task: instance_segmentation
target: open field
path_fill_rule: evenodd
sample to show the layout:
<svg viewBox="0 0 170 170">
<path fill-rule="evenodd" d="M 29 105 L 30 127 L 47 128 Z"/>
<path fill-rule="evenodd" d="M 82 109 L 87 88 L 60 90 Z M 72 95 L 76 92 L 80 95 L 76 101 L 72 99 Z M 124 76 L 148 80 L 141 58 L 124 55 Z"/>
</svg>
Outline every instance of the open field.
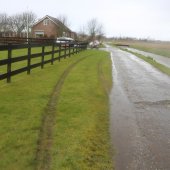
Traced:
<svg viewBox="0 0 170 170">
<path fill-rule="evenodd" d="M 112 169 L 112 163 L 110 153 L 108 115 L 108 98 L 107 93 L 110 89 L 112 84 L 111 75 L 111 61 L 107 52 L 93 50 L 89 50 L 73 56 L 59 62 L 55 62 L 54 65 L 47 64 L 43 70 L 39 68 L 32 70 L 33 74 L 29 76 L 23 73 L 14 77 L 11 84 L 7 84 L 3 81 L 0 81 L 0 153 L 1 157 L 0 166 L 0 170 L 29 170 L 41 168 L 54 169 L 68 169 L 72 170 L 79 169 L 89 169 L 93 170 L 104 169 Z"/>
<path fill-rule="evenodd" d="M 165 66 L 166 65 L 161 64 L 156 61 L 151 57 L 145 56 L 141 54 L 134 52 L 130 51 L 127 49 L 120 48 L 122 49 L 120 50 L 126 51 L 132 54 L 133 54 L 138 57 L 149 63 L 162 72 L 170 76 L 170 68 Z"/>
<path fill-rule="evenodd" d="M 130 45 L 130 47 L 134 48 L 148 52 L 149 52 L 160 55 L 167 57 L 169 57 L 170 59 L 170 42 L 166 42 L 152 41 L 143 41 L 127 40 L 116 40 L 118 41 L 113 41 L 113 44 L 125 44 Z"/>
</svg>

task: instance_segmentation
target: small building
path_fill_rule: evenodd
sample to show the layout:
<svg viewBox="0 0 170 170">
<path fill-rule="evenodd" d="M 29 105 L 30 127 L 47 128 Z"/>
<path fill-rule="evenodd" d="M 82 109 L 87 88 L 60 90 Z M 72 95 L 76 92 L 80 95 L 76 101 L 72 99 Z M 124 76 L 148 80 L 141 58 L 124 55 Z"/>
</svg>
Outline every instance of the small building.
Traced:
<svg viewBox="0 0 170 170">
<path fill-rule="evenodd" d="M 55 38 L 63 36 L 66 37 L 70 37 L 74 39 L 76 39 L 76 33 L 71 31 L 71 29 L 70 29 L 66 26 L 60 21 L 56 18 L 52 17 L 48 15 L 47 15 L 35 23 L 32 27 L 32 37 L 35 38 L 39 38 L 43 37 L 50 38 Z"/>
</svg>

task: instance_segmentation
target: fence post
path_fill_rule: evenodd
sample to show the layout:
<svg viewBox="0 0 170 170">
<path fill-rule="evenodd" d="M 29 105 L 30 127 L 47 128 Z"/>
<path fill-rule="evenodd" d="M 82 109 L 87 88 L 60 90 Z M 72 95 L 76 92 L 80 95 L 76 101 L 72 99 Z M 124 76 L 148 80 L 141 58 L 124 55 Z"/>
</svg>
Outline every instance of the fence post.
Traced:
<svg viewBox="0 0 170 170">
<path fill-rule="evenodd" d="M 69 57 L 72 55 L 70 54 L 71 52 L 71 44 L 69 42 Z"/>
<path fill-rule="evenodd" d="M 44 67 L 44 58 L 45 46 L 43 44 L 42 49 L 42 55 L 41 68 L 42 70 Z"/>
<path fill-rule="evenodd" d="M 78 42 L 76 45 L 76 55 L 78 52 Z"/>
<path fill-rule="evenodd" d="M 81 44 L 79 44 L 78 50 L 78 54 L 81 50 Z"/>
<path fill-rule="evenodd" d="M 74 43 L 73 49 L 72 53 L 73 51 L 73 56 L 75 52 L 75 48 L 76 44 Z"/>
<path fill-rule="evenodd" d="M 58 55 L 59 59 L 59 63 L 60 62 L 61 52 L 61 44 L 59 44 L 59 57 Z"/>
<path fill-rule="evenodd" d="M 64 60 L 66 57 L 66 52 L 67 49 L 66 45 L 68 44 L 65 44 L 64 47 Z"/>
<path fill-rule="evenodd" d="M 55 44 L 53 42 L 52 49 L 52 56 L 51 61 L 51 65 L 53 65 L 54 59 L 54 54 Z"/>
<path fill-rule="evenodd" d="M 12 51 L 12 46 L 10 42 L 8 45 L 8 58 L 7 71 L 7 83 L 10 83 L 11 81 L 11 65 Z"/>
<path fill-rule="evenodd" d="M 29 40 L 28 43 L 28 59 L 27 66 L 28 68 L 27 71 L 28 76 L 30 73 L 31 67 L 30 69 L 31 61 L 31 48 Z"/>
</svg>

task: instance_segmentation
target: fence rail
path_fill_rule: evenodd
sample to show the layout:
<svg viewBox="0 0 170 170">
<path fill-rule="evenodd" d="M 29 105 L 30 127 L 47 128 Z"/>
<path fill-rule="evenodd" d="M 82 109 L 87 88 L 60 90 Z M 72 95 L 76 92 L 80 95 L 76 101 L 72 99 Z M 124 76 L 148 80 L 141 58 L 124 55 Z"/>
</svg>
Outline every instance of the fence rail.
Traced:
<svg viewBox="0 0 170 170">
<path fill-rule="evenodd" d="M 38 43 L 32 43 L 28 41 L 28 43 L 20 44 L 14 44 L 8 43 L 8 45 L 0 45 L 0 81 L 6 79 L 8 84 L 9 83 L 11 82 L 11 77 L 18 74 L 25 72 L 27 72 L 27 74 L 30 74 L 32 69 L 39 67 L 44 68 L 44 65 L 49 63 L 53 64 L 56 60 L 60 61 L 63 58 L 65 58 L 81 51 L 87 49 L 87 43 L 85 42 L 70 42 L 62 43 L 62 44 L 49 41 Z M 14 56 L 12 52 L 16 50 L 25 50 L 26 54 Z M 19 68 L 14 70 L 11 67 L 19 63 L 23 66 Z M 32 63 L 32 60 L 38 58 L 41 60 L 40 62 Z M 36 49 L 34 48 L 39 48 L 39 52 L 33 53 L 32 54 L 32 49 Z M 4 52 L 6 53 L 6 57 L 5 59 L 1 59 L 2 57 L 5 58 L 1 55 L 5 55 L 2 53 Z M 26 65 L 25 65 L 21 63 L 25 61 L 26 61 Z M 45 50 L 48 48 L 48 51 Z"/>
<path fill-rule="evenodd" d="M 35 43 L 47 43 L 47 42 L 51 43 L 56 42 L 56 39 L 42 38 L 29 38 L 13 37 L 0 37 L 0 45 L 8 45 L 9 43 L 16 44 L 28 44 L 28 42 L 32 44 Z"/>
</svg>

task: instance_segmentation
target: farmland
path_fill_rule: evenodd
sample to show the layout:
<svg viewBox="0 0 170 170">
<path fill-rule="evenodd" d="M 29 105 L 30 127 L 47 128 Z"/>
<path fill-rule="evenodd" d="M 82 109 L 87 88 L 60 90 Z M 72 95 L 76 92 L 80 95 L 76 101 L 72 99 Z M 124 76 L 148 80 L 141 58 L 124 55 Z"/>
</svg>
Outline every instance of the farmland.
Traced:
<svg viewBox="0 0 170 170">
<path fill-rule="evenodd" d="M 136 52 L 133 52 L 127 49 L 122 49 L 121 47 L 121 50 L 126 51 L 132 54 L 133 54 L 141 59 L 142 59 L 150 64 L 159 70 L 163 73 L 164 73 L 170 76 L 170 68 L 156 61 L 151 57 L 142 55 Z"/>
<path fill-rule="evenodd" d="M 112 43 L 115 44 L 126 44 L 133 48 L 134 48 L 148 52 L 149 52 L 160 55 L 167 57 L 169 57 L 170 59 L 170 42 L 153 41 L 145 41 L 129 40 L 116 40 Z"/>
</svg>

